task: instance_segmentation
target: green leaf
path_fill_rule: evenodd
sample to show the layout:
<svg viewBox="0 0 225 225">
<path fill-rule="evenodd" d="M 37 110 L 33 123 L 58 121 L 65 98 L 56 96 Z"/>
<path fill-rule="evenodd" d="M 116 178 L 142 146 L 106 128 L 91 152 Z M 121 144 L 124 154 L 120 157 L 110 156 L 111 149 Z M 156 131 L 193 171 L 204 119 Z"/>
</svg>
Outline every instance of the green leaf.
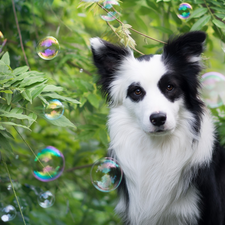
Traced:
<svg viewBox="0 0 225 225">
<path fill-rule="evenodd" d="M 36 83 L 38 85 L 40 82 L 44 82 L 48 80 L 46 78 L 38 77 L 32 77 L 30 78 L 26 78 L 22 81 L 20 85 L 19 85 L 21 88 L 31 86 L 29 85 L 34 85 L 34 87 Z"/>
<path fill-rule="evenodd" d="M 218 27 L 222 29 L 225 29 L 225 23 L 222 22 L 216 19 L 213 19 L 212 22 Z"/>
<path fill-rule="evenodd" d="M 68 97 L 65 97 L 55 93 L 46 93 L 42 95 L 45 97 L 46 96 L 51 98 L 54 99 L 59 99 L 65 101 L 71 102 L 76 104 L 80 104 L 81 103 L 76 100 Z"/>
<path fill-rule="evenodd" d="M 5 93 L 5 97 L 8 105 L 10 105 L 12 98 L 12 94 L 10 93 Z"/>
<path fill-rule="evenodd" d="M 9 142 L 7 139 L 7 138 L 4 137 L 0 131 L 0 147 L 6 151 L 13 151 Z"/>
<path fill-rule="evenodd" d="M 18 75 L 28 71 L 29 67 L 27 66 L 22 66 L 24 67 L 19 67 L 14 70 L 13 73 L 14 75 Z"/>
<path fill-rule="evenodd" d="M 18 113 L 12 112 L 8 112 L 1 110 L 0 111 L 0 116 L 3 117 L 3 116 L 9 118 L 23 119 L 27 119 L 33 121 L 34 121 L 31 117 Z"/>
<path fill-rule="evenodd" d="M 28 123 L 29 128 L 36 120 L 37 119 L 37 115 L 35 113 L 30 113 L 28 116 L 28 117 L 30 117 L 32 120 L 31 120 Z M 32 121 L 33 120 L 33 121 Z"/>
<path fill-rule="evenodd" d="M 51 92 L 60 91 L 58 92 L 63 91 L 63 88 L 58 86 L 52 85 L 46 85 L 43 90 L 43 92 Z"/>
<path fill-rule="evenodd" d="M 11 126 L 16 126 L 24 128 L 30 130 L 27 126 L 24 126 L 20 124 L 18 124 L 11 122 L 0 122 L 0 126 L 8 125 Z"/>
<path fill-rule="evenodd" d="M 47 121 L 56 126 L 65 127 L 71 127 L 76 128 L 76 126 L 71 122 L 69 122 L 71 121 L 64 116 L 62 116 L 58 119 L 54 120 L 49 120 Z"/>
<path fill-rule="evenodd" d="M 190 20 L 192 18 L 198 18 L 205 14 L 206 12 L 207 14 L 208 9 L 206 8 L 198 8 L 196 9 L 192 12 L 190 17 L 187 19 Z"/>
<path fill-rule="evenodd" d="M 195 23 L 190 30 L 190 31 L 199 30 L 209 22 L 211 17 L 210 15 L 206 15 L 204 16 Z"/>
<path fill-rule="evenodd" d="M 90 93 L 87 97 L 87 98 L 91 105 L 95 107 L 96 108 L 100 107 L 99 106 L 100 101 L 99 101 L 98 97 L 94 94 Z"/>
<path fill-rule="evenodd" d="M 2 57 L 2 59 L 1 59 L 6 65 L 10 66 L 10 61 L 9 54 L 7 51 Z"/>
<path fill-rule="evenodd" d="M 32 99 L 31 92 L 30 90 L 26 90 L 21 93 L 21 94 L 23 97 L 24 98 L 30 102 L 31 103 L 32 103 Z"/>
<path fill-rule="evenodd" d="M 32 99 L 35 99 L 43 90 L 46 86 L 47 85 L 41 85 L 37 87 L 31 92 Z"/>
<path fill-rule="evenodd" d="M 12 94 L 14 93 L 10 90 L 1 90 L 0 92 L 5 93 Z"/>
</svg>

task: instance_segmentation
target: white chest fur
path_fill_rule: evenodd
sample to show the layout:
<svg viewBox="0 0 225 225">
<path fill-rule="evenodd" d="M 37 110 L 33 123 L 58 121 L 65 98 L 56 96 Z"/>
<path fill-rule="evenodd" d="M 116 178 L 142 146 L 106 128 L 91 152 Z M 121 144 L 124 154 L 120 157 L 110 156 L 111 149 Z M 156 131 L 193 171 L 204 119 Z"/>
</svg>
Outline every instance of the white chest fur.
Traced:
<svg viewBox="0 0 225 225">
<path fill-rule="evenodd" d="M 193 144 L 194 135 L 191 131 L 190 125 L 191 117 L 190 113 L 184 112 L 180 112 L 180 120 L 179 125 L 173 134 L 165 136 L 152 137 L 141 130 L 131 117 L 129 117 L 125 109 L 122 106 L 111 110 L 109 118 L 109 128 L 111 140 L 111 146 L 124 172 L 129 195 L 129 203 L 128 216 L 132 225 L 184 225 L 188 224 L 195 225 L 199 214 L 199 210 L 197 206 L 199 199 L 199 195 L 198 191 L 194 186 L 190 186 L 189 183 L 192 173 L 189 172 L 191 168 L 202 163 L 206 163 L 211 159 L 214 129 L 211 120 L 204 114 L 201 131 L 201 135 L 196 144 Z M 117 212 L 125 211 L 126 207 L 123 198 L 121 198 L 116 208 Z"/>
</svg>

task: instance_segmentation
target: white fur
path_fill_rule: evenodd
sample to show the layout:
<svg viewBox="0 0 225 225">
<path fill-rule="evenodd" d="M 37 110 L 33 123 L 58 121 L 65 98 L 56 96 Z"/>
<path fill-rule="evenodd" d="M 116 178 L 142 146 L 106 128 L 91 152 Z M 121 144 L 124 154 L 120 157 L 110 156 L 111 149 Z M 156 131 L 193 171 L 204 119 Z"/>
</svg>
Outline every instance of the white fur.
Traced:
<svg viewBox="0 0 225 225">
<path fill-rule="evenodd" d="M 150 61 L 138 61 L 132 55 L 128 58 L 124 59 L 117 76 L 111 85 L 111 90 L 110 95 L 113 101 L 110 111 L 108 124 L 111 141 L 110 148 L 114 150 L 115 155 L 123 170 L 126 177 L 126 182 L 129 194 L 129 218 L 132 225 L 195 225 L 200 214 L 197 204 L 200 199 L 199 192 L 195 186 L 189 186 L 189 182 L 193 174 L 190 173 L 190 169 L 200 164 L 209 162 L 212 155 L 212 144 L 214 141 L 214 129 L 213 124 L 207 111 L 205 110 L 202 121 L 202 126 L 198 137 L 192 129 L 192 123 L 194 120 L 194 115 L 185 108 L 184 101 L 182 97 L 174 102 L 170 102 L 158 89 L 157 83 L 166 70 L 160 55 L 152 57 Z M 139 82 L 141 86 L 145 89 L 146 95 L 142 101 L 138 102 L 133 102 L 126 96 L 128 86 L 134 82 Z M 148 118 L 151 114 L 158 111 L 166 112 L 167 118 L 164 128 L 166 132 L 160 133 L 154 133 L 155 129 Z M 125 201 L 121 198 L 115 210 L 119 213 L 126 209 Z"/>
</svg>

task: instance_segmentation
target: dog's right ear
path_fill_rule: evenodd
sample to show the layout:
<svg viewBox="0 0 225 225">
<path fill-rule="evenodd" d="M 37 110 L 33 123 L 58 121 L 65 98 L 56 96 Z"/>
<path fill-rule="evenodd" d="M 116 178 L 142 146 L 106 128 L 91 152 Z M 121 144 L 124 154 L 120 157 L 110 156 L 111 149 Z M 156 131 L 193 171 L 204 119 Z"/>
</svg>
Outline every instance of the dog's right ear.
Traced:
<svg viewBox="0 0 225 225">
<path fill-rule="evenodd" d="M 103 92 L 107 95 L 109 101 L 110 95 L 109 97 L 111 85 L 110 87 L 110 83 L 114 80 L 115 74 L 121 64 L 122 60 L 127 56 L 132 54 L 131 50 L 127 48 L 119 46 L 114 45 L 101 39 L 97 37 L 90 40 L 94 63 L 98 70 L 100 77 L 99 83 L 102 87 Z"/>
</svg>

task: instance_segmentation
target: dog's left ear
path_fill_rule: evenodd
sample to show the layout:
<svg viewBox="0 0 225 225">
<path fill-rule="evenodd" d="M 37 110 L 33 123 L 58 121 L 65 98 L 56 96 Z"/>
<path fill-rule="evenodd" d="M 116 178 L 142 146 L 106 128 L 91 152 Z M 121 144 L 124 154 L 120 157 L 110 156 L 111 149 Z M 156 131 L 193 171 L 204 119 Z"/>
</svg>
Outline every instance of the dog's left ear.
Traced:
<svg viewBox="0 0 225 225">
<path fill-rule="evenodd" d="M 121 64 L 121 61 L 126 57 L 132 54 L 131 50 L 127 48 L 120 46 L 114 45 L 97 37 L 98 38 L 91 38 L 90 42 L 93 55 L 93 60 L 95 65 L 98 69 L 98 72 L 100 76 L 100 78 L 99 82 L 105 94 L 109 97 L 110 93 L 110 85 L 113 80 L 115 76 L 115 74 Z"/>
<path fill-rule="evenodd" d="M 172 60 L 174 64 L 176 62 L 179 64 L 181 61 L 185 63 L 191 63 L 198 62 L 200 59 L 200 55 L 204 50 L 204 43 L 206 38 L 206 34 L 204 32 L 200 31 L 193 31 L 180 36 L 170 40 L 168 42 L 164 47 L 163 58 L 166 63 L 168 63 Z"/>
</svg>

